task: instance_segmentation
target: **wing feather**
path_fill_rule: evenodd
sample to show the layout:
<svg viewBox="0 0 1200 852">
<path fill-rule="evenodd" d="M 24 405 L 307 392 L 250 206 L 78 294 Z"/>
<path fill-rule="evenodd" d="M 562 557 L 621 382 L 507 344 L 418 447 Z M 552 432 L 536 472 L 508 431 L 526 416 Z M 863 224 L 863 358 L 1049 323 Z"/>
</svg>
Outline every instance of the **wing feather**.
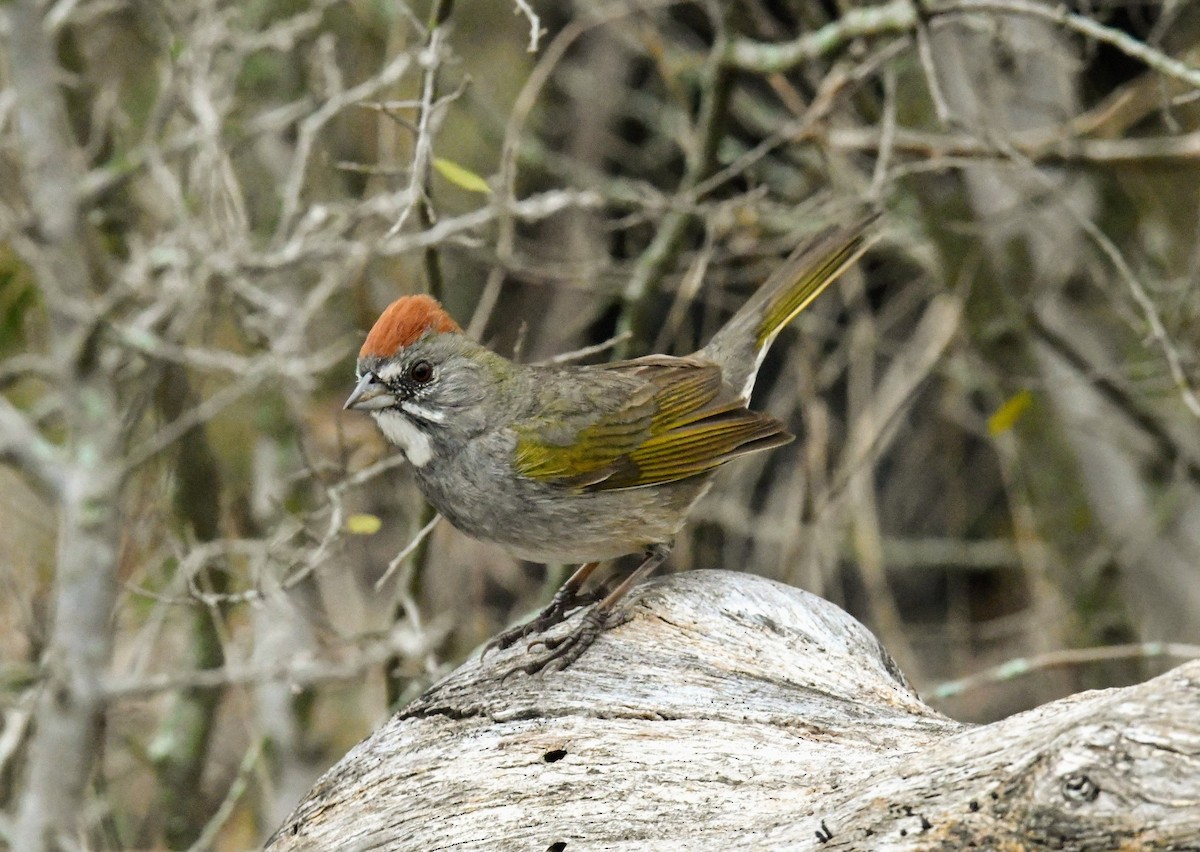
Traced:
<svg viewBox="0 0 1200 852">
<path fill-rule="evenodd" d="M 593 375 L 617 375 L 638 380 L 632 393 L 628 381 L 612 395 L 617 402 L 606 408 L 596 406 L 596 394 L 582 395 L 577 401 L 558 397 L 518 432 L 514 461 L 517 473 L 528 478 L 582 491 L 633 488 L 666 483 L 701 475 L 738 456 L 787 443 L 792 438 L 773 417 L 747 409 L 735 391 L 723 383 L 719 366 L 693 357 L 652 356 L 640 359 L 584 369 Z"/>
</svg>

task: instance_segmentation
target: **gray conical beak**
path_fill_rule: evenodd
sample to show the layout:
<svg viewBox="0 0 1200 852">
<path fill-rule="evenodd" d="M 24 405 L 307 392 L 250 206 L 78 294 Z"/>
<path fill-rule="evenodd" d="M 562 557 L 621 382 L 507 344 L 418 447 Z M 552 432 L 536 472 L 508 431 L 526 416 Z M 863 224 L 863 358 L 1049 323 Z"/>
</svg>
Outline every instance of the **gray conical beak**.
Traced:
<svg viewBox="0 0 1200 852">
<path fill-rule="evenodd" d="M 393 406 L 396 402 L 395 398 L 383 384 L 377 384 L 373 373 L 367 372 L 360 379 L 357 385 L 344 404 L 343 410 L 353 409 L 366 411 L 379 410 Z"/>
</svg>

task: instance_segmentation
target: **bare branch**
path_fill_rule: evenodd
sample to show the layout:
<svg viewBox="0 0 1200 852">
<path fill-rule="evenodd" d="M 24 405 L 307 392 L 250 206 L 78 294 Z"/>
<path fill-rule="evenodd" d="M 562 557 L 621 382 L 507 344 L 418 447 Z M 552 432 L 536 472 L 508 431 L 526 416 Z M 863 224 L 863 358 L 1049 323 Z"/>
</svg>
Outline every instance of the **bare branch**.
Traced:
<svg viewBox="0 0 1200 852">
<path fill-rule="evenodd" d="M 1095 162 L 1117 166 L 1135 166 L 1159 162 L 1188 164 L 1200 160 L 1200 130 L 1176 136 L 1142 137 L 1131 139 L 1079 138 L 1068 127 L 1013 133 L 1006 141 L 1033 163 L 1042 164 Z M 939 166 L 958 165 L 951 161 L 982 161 L 1008 158 L 1001 148 L 984 140 L 963 133 L 937 133 L 897 127 L 890 142 L 895 153 L 930 161 Z M 886 141 L 881 131 L 871 127 L 826 129 L 824 138 L 835 149 L 879 152 Z"/>
<path fill-rule="evenodd" d="M 407 545 L 389 562 L 386 570 L 375 584 L 376 591 L 380 589 L 410 555 L 414 553 L 443 518 L 440 514 L 435 513 L 433 518 L 421 528 Z M 409 608 L 415 612 L 415 605 Z"/>
<path fill-rule="evenodd" d="M 85 786 L 98 750 L 104 707 L 101 680 L 111 654 L 113 625 L 110 616 L 116 600 L 118 521 L 120 479 L 113 469 L 121 453 L 116 391 L 105 372 L 79 364 L 80 349 L 90 329 L 76 318 L 75 306 L 91 307 L 96 287 L 83 251 L 86 241 L 78 194 L 83 171 L 57 81 L 61 75 L 37 0 L 20 0 L 4 7 L 9 28 L 9 76 L 15 93 L 21 173 L 41 240 L 24 242 L 30 264 L 47 272 L 40 284 L 59 298 L 47 297 L 54 335 L 52 359 L 63 367 L 56 387 L 68 403 L 63 410 L 68 433 L 60 507 L 61 518 L 54 591 L 54 621 L 46 657 L 49 680 L 37 703 L 37 728 L 30 746 L 27 780 L 18 809 L 12 846 L 33 852 L 70 844 L 64 839 L 78 836 Z"/>
<path fill-rule="evenodd" d="M 528 53 L 536 53 L 539 46 L 540 39 L 543 33 L 539 17 L 534 11 L 528 0 L 514 0 L 517 12 L 523 15 L 528 19 L 530 30 L 529 41 L 527 49 Z"/>
<path fill-rule="evenodd" d="M 61 455 L 57 448 L 43 438 L 22 413 L 5 398 L 0 395 L 0 460 L 14 465 L 29 477 L 50 496 L 60 496 L 66 482 Z"/>
<path fill-rule="evenodd" d="M 412 63 L 410 55 L 402 53 L 390 60 L 380 72 L 354 87 L 331 96 L 318 108 L 306 116 L 300 124 L 296 146 L 287 182 L 283 191 L 280 220 L 276 233 L 275 242 L 279 243 L 290 233 L 299 209 L 299 204 L 316 138 L 325 125 L 346 108 L 374 96 L 381 90 L 398 81 L 408 70 Z"/>
<path fill-rule="evenodd" d="M 1131 644 L 1088 648 L 1066 649 L 1040 654 L 1034 657 L 1013 659 L 973 675 L 936 685 L 928 694 L 930 700 L 945 700 L 985 686 L 1004 682 L 1050 668 L 1082 666 L 1086 664 L 1130 659 L 1149 660 L 1153 659 L 1188 660 L 1200 658 L 1200 645 L 1166 642 L 1146 642 Z"/>
<path fill-rule="evenodd" d="M 277 250 L 261 254 L 249 252 L 240 259 L 240 266 L 245 272 L 274 271 L 293 267 L 299 264 L 323 261 L 363 252 L 366 247 L 358 241 L 346 239 L 339 235 L 310 233 L 289 241 Z M 415 233 L 399 234 L 374 244 L 371 249 L 375 256 L 394 257 L 443 243 L 469 239 L 470 234 L 498 218 L 502 212 L 493 205 L 453 217 L 444 217 L 431 227 Z M 513 203 L 508 211 L 519 220 L 533 222 L 547 218 L 567 209 L 602 207 L 605 200 L 599 193 L 591 191 L 551 190 Z M 391 207 L 391 199 L 383 199 L 365 203 L 366 210 Z"/>
<path fill-rule="evenodd" d="M 404 201 L 397 219 L 384 235 L 385 240 L 401 232 L 412 210 L 419 205 L 425 204 L 430 165 L 433 158 L 432 152 L 436 87 L 444 30 L 442 26 L 434 26 L 429 35 L 429 39 L 419 58 L 423 70 L 421 96 L 418 108 L 418 117 L 411 164 L 409 168 L 409 184 L 402 194 Z"/>
<path fill-rule="evenodd" d="M 1117 29 L 1100 23 L 1086 15 L 1070 12 L 1066 6 L 1045 4 L 1028 0 L 952 0 L 946 3 L 932 5 L 928 12 L 932 17 L 965 13 L 984 13 L 1027 16 L 1050 21 L 1079 34 L 1109 45 L 1164 75 L 1200 89 L 1200 69 L 1192 67 Z"/>
<path fill-rule="evenodd" d="M 1109 259 L 1128 288 L 1142 313 L 1154 339 L 1162 351 L 1176 388 L 1187 409 L 1195 416 L 1200 418 L 1200 401 L 1184 370 L 1178 348 L 1167 333 L 1158 307 L 1148 294 L 1138 277 L 1129 266 L 1124 256 L 1096 224 L 1086 217 L 1076 215 L 1080 225 Z"/>
<path fill-rule="evenodd" d="M 425 654 L 443 640 L 451 625 L 446 619 L 438 619 L 417 632 L 400 624 L 383 638 L 366 642 L 360 638 L 341 659 L 315 660 L 308 655 L 268 665 L 259 665 L 231 661 L 220 668 L 116 678 L 111 678 L 106 687 L 106 695 L 111 699 L 139 698 L 177 690 L 231 686 L 253 686 L 269 681 L 277 681 L 299 686 L 353 680 L 399 654 L 411 659 Z"/>
<path fill-rule="evenodd" d="M 790 42 L 772 44 L 743 39 L 733 40 L 728 44 L 724 61 L 741 70 L 768 73 L 785 71 L 796 66 L 828 55 L 842 48 L 851 40 L 860 37 L 910 33 L 917 24 L 917 4 L 909 0 L 893 0 L 878 6 L 849 9 L 837 20 Z"/>
</svg>

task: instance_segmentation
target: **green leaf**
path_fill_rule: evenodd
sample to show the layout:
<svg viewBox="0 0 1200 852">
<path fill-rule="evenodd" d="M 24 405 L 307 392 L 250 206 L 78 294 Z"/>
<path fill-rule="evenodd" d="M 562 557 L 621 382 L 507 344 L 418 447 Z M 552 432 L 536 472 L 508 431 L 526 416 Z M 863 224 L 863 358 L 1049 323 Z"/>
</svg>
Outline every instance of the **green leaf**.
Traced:
<svg viewBox="0 0 1200 852">
<path fill-rule="evenodd" d="M 1033 401 L 1033 395 L 1027 390 L 1022 390 L 1007 400 L 988 418 L 987 427 L 990 435 L 997 436 L 1011 430 L 1019 419 L 1031 405 Z"/>
<path fill-rule="evenodd" d="M 442 158 L 435 158 L 432 163 L 436 171 L 453 184 L 468 191 L 489 195 L 493 192 L 486 181 L 479 175 L 449 160 Z"/>
<path fill-rule="evenodd" d="M 346 520 L 345 525 L 346 530 L 351 534 L 356 535 L 372 535 L 378 532 L 382 526 L 382 522 L 380 518 L 375 515 L 364 513 L 350 515 Z"/>
</svg>

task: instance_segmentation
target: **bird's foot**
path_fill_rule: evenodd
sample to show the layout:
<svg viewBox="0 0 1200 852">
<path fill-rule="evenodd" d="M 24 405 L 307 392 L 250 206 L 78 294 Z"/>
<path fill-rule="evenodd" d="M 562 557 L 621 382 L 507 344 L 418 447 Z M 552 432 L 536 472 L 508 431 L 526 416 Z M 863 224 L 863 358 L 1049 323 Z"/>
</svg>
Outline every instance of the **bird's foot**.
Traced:
<svg viewBox="0 0 1200 852">
<path fill-rule="evenodd" d="M 665 542 L 648 546 L 645 559 L 633 572 L 614 589 L 603 596 L 595 606 L 584 612 L 579 622 L 562 637 L 540 638 L 530 643 L 526 651 L 531 653 L 538 644 L 546 650 L 533 661 L 513 668 L 505 674 L 505 678 L 519 670 L 531 675 L 546 670 L 562 671 L 574 663 L 591 645 L 603 631 L 624 621 L 624 616 L 618 612 L 618 604 L 638 582 L 651 574 L 670 555 L 671 543 Z M 569 594 L 573 603 L 583 600 L 575 592 L 598 563 L 593 562 L 583 565 L 559 591 L 547 609 L 527 626 L 535 625 L 549 612 L 555 609 L 560 597 Z M 552 624 L 565 620 L 564 609 Z M 538 632 L 545 631 L 546 627 L 538 626 Z M 529 635 L 532 630 L 519 635 Z M 503 635 L 494 642 L 503 640 Z"/>
<path fill-rule="evenodd" d="M 565 587 L 557 592 L 549 604 L 539 613 L 527 622 L 502 632 L 489 641 L 484 647 L 481 658 L 494 650 L 503 650 L 512 646 L 526 637 L 540 634 L 561 623 L 566 619 L 568 614 L 577 608 L 588 604 L 599 598 L 597 593 L 582 595 Z"/>
<path fill-rule="evenodd" d="M 525 665 L 517 665 L 512 671 L 522 671 L 529 676 L 545 670 L 561 671 L 566 669 L 582 656 L 585 652 L 604 631 L 622 622 L 624 618 L 609 608 L 598 605 L 586 611 L 575 626 L 563 636 L 551 638 L 540 638 L 529 644 L 528 653 L 534 653 L 534 649 L 540 646 L 545 650 Z"/>
</svg>

